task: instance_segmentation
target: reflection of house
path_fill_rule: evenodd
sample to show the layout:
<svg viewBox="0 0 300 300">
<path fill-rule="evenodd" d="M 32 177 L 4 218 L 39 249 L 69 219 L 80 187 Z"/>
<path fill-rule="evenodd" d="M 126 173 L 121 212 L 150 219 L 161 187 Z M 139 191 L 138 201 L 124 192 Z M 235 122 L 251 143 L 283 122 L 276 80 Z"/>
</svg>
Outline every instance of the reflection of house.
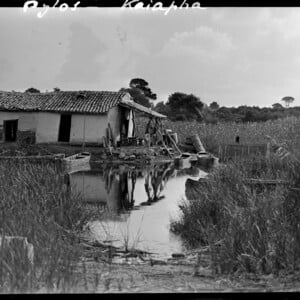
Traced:
<svg viewBox="0 0 300 300">
<path fill-rule="evenodd" d="M 125 211 L 131 210 L 136 205 L 149 205 L 163 198 L 162 192 L 169 178 L 173 175 L 174 171 L 171 164 L 161 164 L 157 165 L 145 167 L 145 173 L 143 176 L 139 176 L 140 172 L 139 168 L 135 169 L 125 168 L 118 168 L 110 167 L 74 173 L 69 175 L 70 183 L 73 193 L 80 193 L 84 202 L 99 206 L 106 206 L 110 212 Z"/>
<path fill-rule="evenodd" d="M 137 110 L 156 118 L 164 118 L 165 116 L 159 114 L 132 101 L 129 94 L 124 92 L 90 91 L 82 91 L 78 92 L 68 91 L 58 91 L 60 92 L 40 93 L 0 92 L 0 141 L 7 142 L 13 142 L 24 138 L 41 143 L 65 142 L 74 143 L 81 143 L 83 142 L 101 144 L 103 143 L 103 137 L 107 135 L 107 130 L 110 124 L 112 135 L 114 142 L 120 141 L 121 132 L 125 138 L 134 136 L 134 118 L 133 111 Z"/>
<path fill-rule="evenodd" d="M 121 209 L 129 210 L 133 205 L 133 198 L 134 182 L 132 181 L 132 177 L 129 177 L 127 172 L 120 174 L 118 174 L 111 172 L 104 173 L 95 171 L 91 171 L 87 172 L 78 172 L 70 175 L 70 182 L 73 193 L 79 193 L 83 198 L 84 202 L 96 205 L 105 205 L 110 212 L 115 212 Z"/>
</svg>

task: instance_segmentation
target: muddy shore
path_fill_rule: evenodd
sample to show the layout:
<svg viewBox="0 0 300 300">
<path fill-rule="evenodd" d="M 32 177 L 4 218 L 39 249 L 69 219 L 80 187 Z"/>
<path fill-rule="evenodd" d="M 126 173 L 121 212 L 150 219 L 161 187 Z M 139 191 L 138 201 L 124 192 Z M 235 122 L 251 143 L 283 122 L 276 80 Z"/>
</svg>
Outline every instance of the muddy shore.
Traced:
<svg viewBox="0 0 300 300">
<path fill-rule="evenodd" d="M 95 241 L 81 240 L 81 244 L 83 248 L 83 254 L 80 262 L 77 267 L 77 275 L 79 284 L 74 288 L 73 292 L 90 293 L 98 292 L 103 293 L 181 293 L 191 293 L 195 292 L 199 293 L 212 292 L 216 293 L 237 292 L 300 292 L 300 272 L 292 274 L 284 273 L 279 273 L 278 276 L 272 275 L 241 274 L 225 275 L 218 274 L 212 270 L 210 262 L 210 256 L 208 248 L 199 249 L 162 260 L 152 259 L 151 254 L 136 250 L 125 251 L 124 249 L 119 249 Z"/>
</svg>

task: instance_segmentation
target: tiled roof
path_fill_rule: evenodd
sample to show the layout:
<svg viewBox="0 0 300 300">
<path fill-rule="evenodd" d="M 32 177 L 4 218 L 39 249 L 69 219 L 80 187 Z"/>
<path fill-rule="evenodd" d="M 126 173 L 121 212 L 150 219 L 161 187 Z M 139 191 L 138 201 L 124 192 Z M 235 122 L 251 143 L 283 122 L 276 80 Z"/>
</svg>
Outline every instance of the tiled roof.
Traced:
<svg viewBox="0 0 300 300">
<path fill-rule="evenodd" d="M 0 111 L 34 111 L 57 112 L 89 113 L 95 114 L 100 113 L 107 113 L 110 109 L 118 104 L 126 94 L 126 92 L 96 91 L 59 91 L 61 92 L 39 93 L 2 92 L 0 94 Z"/>
</svg>

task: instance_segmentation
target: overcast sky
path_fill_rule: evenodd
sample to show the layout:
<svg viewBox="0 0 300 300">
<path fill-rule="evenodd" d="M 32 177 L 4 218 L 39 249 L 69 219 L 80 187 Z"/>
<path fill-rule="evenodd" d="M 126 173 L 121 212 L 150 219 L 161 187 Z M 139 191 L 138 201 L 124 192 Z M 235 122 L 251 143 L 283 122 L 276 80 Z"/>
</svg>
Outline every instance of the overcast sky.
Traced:
<svg viewBox="0 0 300 300">
<path fill-rule="evenodd" d="M 137 77 L 147 80 L 153 92 L 157 93 L 159 101 L 166 100 L 170 94 L 176 92 L 193 93 L 207 103 L 217 101 L 220 105 L 229 106 L 248 105 L 269 106 L 286 96 L 292 96 L 296 99 L 293 105 L 300 105 L 300 8 L 208 8 L 204 10 L 192 10 L 170 11 L 166 17 L 161 11 L 151 12 L 124 10 L 117 8 L 81 8 L 74 12 L 61 12 L 53 8 L 42 18 L 37 18 L 37 11 L 33 9 L 25 14 L 21 8 L 0 8 L 0 90 L 12 90 L 21 91 L 32 86 L 44 91 L 58 87 L 64 90 L 117 90 L 128 85 L 130 79 Z"/>
</svg>

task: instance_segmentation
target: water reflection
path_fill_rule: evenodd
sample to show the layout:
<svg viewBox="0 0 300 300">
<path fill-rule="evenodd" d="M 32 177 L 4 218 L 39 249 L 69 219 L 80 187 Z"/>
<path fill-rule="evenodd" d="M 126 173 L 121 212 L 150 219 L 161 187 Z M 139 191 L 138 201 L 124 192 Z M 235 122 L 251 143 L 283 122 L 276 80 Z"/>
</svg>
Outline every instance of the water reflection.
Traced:
<svg viewBox="0 0 300 300">
<path fill-rule="evenodd" d="M 152 166 L 133 166 L 126 166 L 122 165 L 114 166 L 95 166 L 91 170 L 85 171 L 81 171 L 71 174 L 70 178 L 73 191 L 79 192 L 86 203 L 97 205 L 104 205 L 111 212 L 121 213 L 136 208 L 140 205 L 150 205 L 166 197 L 162 193 L 169 178 L 175 175 L 176 170 L 170 162 L 169 164 L 160 164 Z M 135 207 L 135 189 L 137 179 L 143 179 L 144 183 L 144 189 L 146 197 L 146 201 L 140 202 Z"/>
<path fill-rule="evenodd" d="M 114 245 L 118 246 L 122 246 L 126 243 L 143 250 L 157 253 L 162 256 L 169 256 L 171 253 L 183 251 L 184 248 L 179 237 L 172 234 L 169 229 L 170 220 L 179 216 L 180 212 L 179 207 L 180 202 L 186 200 L 185 185 L 186 180 L 190 178 L 196 180 L 206 175 L 206 172 L 193 165 L 177 167 L 172 163 L 165 163 L 148 166 L 110 165 L 95 165 L 88 171 L 82 171 L 70 174 L 70 184 L 73 191 L 81 193 L 85 202 L 97 206 L 102 206 L 106 212 L 99 221 L 93 222 L 91 226 L 94 237 L 102 241 L 106 240 L 113 241 Z"/>
</svg>

